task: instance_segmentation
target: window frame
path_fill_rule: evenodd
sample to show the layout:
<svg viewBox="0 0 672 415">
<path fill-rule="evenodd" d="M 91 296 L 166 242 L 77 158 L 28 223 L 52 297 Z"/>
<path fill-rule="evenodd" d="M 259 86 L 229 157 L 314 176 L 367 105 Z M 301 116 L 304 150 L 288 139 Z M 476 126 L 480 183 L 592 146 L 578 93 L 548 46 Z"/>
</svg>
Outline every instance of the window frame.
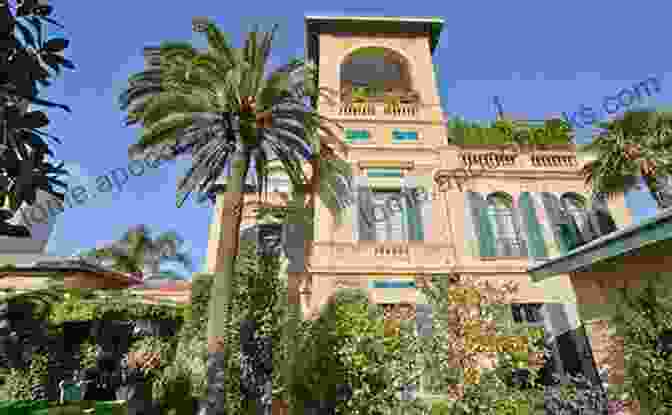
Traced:
<svg viewBox="0 0 672 415">
<path fill-rule="evenodd" d="M 486 196 L 485 200 L 487 208 L 486 214 L 494 234 L 495 249 L 496 257 L 519 257 L 519 252 L 523 250 L 521 230 L 519 228 L 514 217 L 515 213 L 513 201 L 513 198 L 507 194 L 499 192 L 495 192 Z M 501 201 L 507 207 L 501 207 L 496 204 Z"/>
<path fill-rule="evenodd" d="M 401 240 L 391 239 L 392 233 L 393 232 L 391 222 L 386 221 L 386 239 L 378 239 L 378 222 L 374 226 L 375 242 L 408 242 L 410 239 L 410 233 L 409 224 L 407 219 L 408 211 L 407 201 L 403 196 L 403 190 L 399 187 L 377 187 L 371 189 L 374 205 L 374 218 L 375 216 L 375 208 L 383 204 L 383 209 L 387 209 L 386 203 L 387 199 L 383 200 L 382 204 L 377 197 L 377 194 L 388 194 L 388 199 L 390 194 L 397 193 L 399 196 L 399 200 L 401 200 L 402 206 L 399 212 L 401 216 Z"/>
</svg>

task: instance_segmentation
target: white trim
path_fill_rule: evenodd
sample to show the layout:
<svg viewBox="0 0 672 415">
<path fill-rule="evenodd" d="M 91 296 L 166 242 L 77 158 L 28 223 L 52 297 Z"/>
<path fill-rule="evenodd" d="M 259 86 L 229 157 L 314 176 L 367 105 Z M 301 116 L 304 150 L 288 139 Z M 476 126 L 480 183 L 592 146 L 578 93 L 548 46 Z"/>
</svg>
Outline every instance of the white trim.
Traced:
<svg viewBox="0 0 672 415">
<path fill-rule="evenodd" d="M 332 20 L 355 21 L 378 21 L 401 22 L 437 23 L 446 23 L 443 19 L 438 18 L 420 17 L 402 17 L 374 16 L 366 17 L 368 16 L 321 16 L 308 15 L 304 16 L 305 20 Z"/>
</svg>

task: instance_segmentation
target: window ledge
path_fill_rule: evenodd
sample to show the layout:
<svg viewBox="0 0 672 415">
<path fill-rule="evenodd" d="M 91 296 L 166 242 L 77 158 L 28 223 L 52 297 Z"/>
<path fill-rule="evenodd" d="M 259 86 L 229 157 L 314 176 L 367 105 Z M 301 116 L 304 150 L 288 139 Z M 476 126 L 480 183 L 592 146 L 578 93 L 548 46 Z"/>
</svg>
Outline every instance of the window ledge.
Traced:
<svg viewBox="0 0 672 415">
<path fill-rule="evenodd" d="M 479 257 L 480 260 L 485 262 L 494 261 L 508 260 L 515 261 L 525 260 L 528 261 L 530 257 L 524 256 L 502 256 L 500 257 Z"/>
</svg>

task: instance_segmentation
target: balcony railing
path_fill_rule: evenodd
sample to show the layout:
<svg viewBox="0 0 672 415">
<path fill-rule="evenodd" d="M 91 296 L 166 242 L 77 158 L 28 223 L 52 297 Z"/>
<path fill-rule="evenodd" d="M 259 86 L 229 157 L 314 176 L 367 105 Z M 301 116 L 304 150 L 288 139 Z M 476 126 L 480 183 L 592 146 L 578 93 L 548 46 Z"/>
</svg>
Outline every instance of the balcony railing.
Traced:
<svg viewBox="0 0 672 415">
<path fill-rule="evenodd" d="M 564 155 L 542 154 L 532 154 L 531 157 L 531 162 L 534 167 L 558 167 L 573 168 L 578 166 L 576 156 L 572 155 Z"/>
<path fill-rule="evenodd" d="M 408 259 L 409 254 L 409 250 L 407 245 L 402 243 L 397 244 L 389 242 L 387 243 L 382 243 L 381 245 L 373 247 L 372 251 L 374 257 L 380 258 L 381 257 L 388 257 L 404 259 Z"/>
<path fill-rule="evenodd" d="M 468 152 L 460 155 L 462 163 L 466 166 L 475 166 L 489 168 L 493 168 L 511 166 L 515 166 L 515 162 L 518 154 L 495 153 L 497 152 L 478 153 Z"/>
<path fill-rule="evenodd" d="M 400 103 L 400 104 L 393 105 L 382 103 L 371 103 L 364 102 L 360 103 L 340 103 L 338 109 L 338 115 L 341 116 L 359 118 L 365 118 L 383 116 L 387 118 L 398 118 L 402 119 L 417 118 L 419 111 L 419 106 L 415 104 Z"/>
<path fill-rule="evenodd" d="M 448 246 L 420 241 L 369 241 L 339 242 L 315 241 L 312 246 L 310 263 L 312 267 L 323 268 L 347 268 L 351 267 L 362 268 L 410 268 L 414 266 L 440 266 L 444 263 L 449 251 Z"/>
<path fill-rule="evenodd" d="M 493 170 L 506 170 L 527 169 L 576 170 L 579 166 L 576 156 L 572 154 L 544 153 L 531 153 L 525 152 L 519 153 L 509 150 L 504 151 L 493 149 L 471 150 L 460 152 L 459 157 L 463 167 L 472 170 L 482 170 L 486 171 Z"/>
</svg>

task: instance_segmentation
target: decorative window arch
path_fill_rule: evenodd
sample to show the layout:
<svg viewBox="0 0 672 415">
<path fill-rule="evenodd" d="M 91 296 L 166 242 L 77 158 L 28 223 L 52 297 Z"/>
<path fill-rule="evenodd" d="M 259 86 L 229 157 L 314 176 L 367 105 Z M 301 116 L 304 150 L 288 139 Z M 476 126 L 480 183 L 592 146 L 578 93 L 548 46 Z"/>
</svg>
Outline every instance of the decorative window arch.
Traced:
<svg viewBox="0 0 672 415">
<path fill-rule="evenodd" d="M 522 237 L 519 216 L 512 197 L 506 193 L 500 192 L 496 192 L 487 196 L 486 200 L 488 217 L 495 235 L 495 247 L 497 256 L 527 256 L 527 250 L 526 245 Z"/>
</svg>

